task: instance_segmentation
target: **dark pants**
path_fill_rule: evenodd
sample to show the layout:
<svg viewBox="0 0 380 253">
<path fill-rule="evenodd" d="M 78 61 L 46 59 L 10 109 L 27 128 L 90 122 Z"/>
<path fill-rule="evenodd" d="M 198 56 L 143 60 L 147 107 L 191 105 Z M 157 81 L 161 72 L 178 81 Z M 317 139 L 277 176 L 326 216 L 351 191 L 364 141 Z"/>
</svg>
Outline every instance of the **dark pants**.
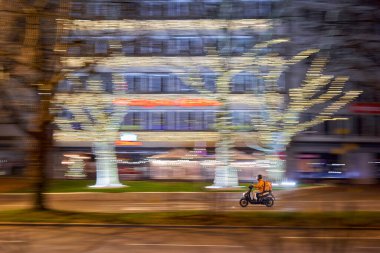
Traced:
<svg viewBox="0 0 380 253">
<path fill-rule="evenodd" d="M 256 198 L 258 202 L 259 198 L 261 198 L 262 194 L 263 193 L 256 193 Z"/>
</svg>

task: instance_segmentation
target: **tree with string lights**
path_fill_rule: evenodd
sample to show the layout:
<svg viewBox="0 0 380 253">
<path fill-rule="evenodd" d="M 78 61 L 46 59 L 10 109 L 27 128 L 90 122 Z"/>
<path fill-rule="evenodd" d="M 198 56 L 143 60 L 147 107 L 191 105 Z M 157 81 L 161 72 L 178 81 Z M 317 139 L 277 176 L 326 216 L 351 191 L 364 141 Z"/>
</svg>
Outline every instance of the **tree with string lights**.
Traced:
<svg viewBox="0 0 380 253">
<path fill-rule="evenodd" d="M 360 91 L 343 91 L 347 77 L 322 74 L 327 61 L 317 49 L 310 49 L 302 51 L 289 59 L 274 52 L 270 52 L 272 46 L 288 42 L 288 39 L 276 39 L 255 44 L 252 48 L 238 56 L 233 55 L 228 51 L 232 48 L 227 42 L 224 50 L 208 49 L 206 55 L 190 57 L 183 56 L 171 57 L 152 56 L 148 57 L 138 57 L 138 61 L 133 57 L 114 57 L 101 60 L 99 64 L 110 69 L 148 68 L 165 66 L 196 90 L 201 96 L 216 100 L 220 105 L 217 111 L 215 129 L 218 133 L 219 139 L 216 144 L 216 169 L 213 187 L 231 187 L 238 186 L 237 170 L 231 166 L 232 157 L 231 153 L 235 138 L 243 135 L 248 146 L 271 155 L 283 151 L 296 134 L 312 126 L 327 120 L 336 120 L 332 114 L 357 97 Z M 272 26 L 270 21 L 245 20 L 179 21 L 175 23 L 171 21 L 163 21 L 159 23 L 153 23 L 149 20 L 132 22 L 124 21 L 73 21 L 67 22 L 65 26 L 72 29 L 79 29 L 85 32 L 90 31 L 95 27 L 100 27 L 114 31 L 135 31 L 139 28 L 149 30 L 188 29 L 199 26 L 204 29 L 211 27 L 226 31 L 247 28 L 269 30 Z M 279 91 L 278 84 L 281 75 L 292 66 L 310 57 L 315 58 L 308 71 L 303 84 L 284 93 Z M 235 103 L 253 104 L 252 108 L 261 112 L 252 119 L 251 130 L 244 133 L 237 131 L 231 120 L 231 106 Z M 264 82 L 264 92 L 259 94 L 244 94 L 237 96 L 231 93 L 231 86 L 236 75 L 243 72 L 249 73 Z M 96 57 L 78 58 L 73 57 L 65 59 L 65 65 L 69 68 L 77 68 L 98 60 Z M 326 106 L 315 119 L 308 122 L 301 122 L 301 114 L 314 106 Z M 216 75 L 215 84 L 215 90 L 211 91 L 205 88 L 203 74 L 206 68 Z M 283 170 L 277 168 L 276 179 L 281 177 Z"/>
<path fill-rule="evenodd" d="M 123 76 L 116 74 L 112 74 L 112 94 L 106 92 L 103 82 L 96 73 L 91 73 L 86 81 L 82 90 L 78 90 L 75 94 L 63 93 L 57 94 L 54 101 L 55 105 L 59 108 L 55 122 L 60 130 L 64 131 L 65 135 L 71 135 L 79 132 L 77 141 L 92 141 L 93 151 L 96 157 L 96 184 L 90 187 L 100 188 L 109 187 L 123 187 L 119 180 L 117 164 L 117 159 L 115 153 L 115 142 L 118 138 L 121 123 L 124 118 L 127 109 L 125 104 L 118 104 L 117 101 L 120 97 L 124 97 L 126 89 Z M 65 77 L 69 81 L 83 86 L 78 76 L 74 73 L 70 73 Z"/>
<path fill-rule="evenodd" d="M 328 75 L 323 73 L 328 62 L 328 57 L 317 54 L 312 61 L 311 65 L 307 71 L 305 78 L 301 84 L 296 88 L 290 88 L 287 93 L 281 93 L 276 90 L 275 85 L 278 75 L 274 75 L 267 80 L 266 91 L 265 99 L 259 108 L 260 113 L 255 116 L 252 120 L 253 130 L 256 134 L 256 141 L 252 142 L 247 141 L 247 146 L 264 152 L 271 155 L 272 169 L 272 178 L 279 180 L 284 171 L 284 162 L 276 155 L 281 152 L 284 152 L 294 136 L 314 126 L 330 120 L 345 120 L 345 118 L 334 117 L 335 113 L 360 95 L 362 91 L 356 90 L 349 90 L 345 89 L 345 83 L 350 79 L 346 76 L 340 76 Z M 317 112 L 313 118 L 306 121 L 301 118 L 302 114 L 306 113 L 311 109 Z M 287 67 L 281 70 L 285 71 Z"/>
<path fill-rule="evenodd" d="M 219 133 L 220 138 L 216 145 L 216 169 L 213 187 L 231 187 L 239 185 L 236 169 L 231 167 L 231 150 L 234 146 L 234 141 L 237 135 L 242 135 L 248 147 L 264 152 L 268 155 L 272 167 L 268 176 L 275 180 L 281 180 L 284 172 L 283 165 L 276 154 L 284 151 L 291 140 L 295 135 L 313 126 L 328 120 L 341 120 L 332 115 L 358 96 L 362 91 L 344 91 L 344 85 L 349 78 L 345 76 L 337 76 L 322 74 L 327 62 L 327 57 L 318 56 L 319 50 L 311 49 L 306 50 L 289 59 L 274 53 L 263 53 L 272 45 L 288 42 L 286 39 L 278 39 L 257 44 L 239 57 L 231 57 L 210 49 L 206 57 L 212 63 L 208 66 L 217 74 L 216 81 L 216 89 L 214 93 L 202 89 L 203 85 L 199 73 L 193 67 L 190 71 L 193 75 L 188 81 L 196 87 L 221 103 L 217 116 L 216 129 Z M 242 97 L 247 103 L 251 100 L 257 100 L 256 109 L 259 113 L 255 114 L 251 123 L 251 131 L 243 133 L 236 132 L 231 120 L 231 102 L 228 98 L 231 92 L 231 86 L 235 75 L 244 71 L 251 74 L 260 79 L 264 82 L 264 92 L 260 94 L 246 94 L 246 97 Z M 299 87 L 289 89 L 288 93 L 280 92 L 278 83 L 282 74 L 295 64 L 315 55 L 314 59 L 306 74 L 305 80 Z M 319 112 L 313 120 L 301 122 L 301 114 L 318 105 Z"/>
</svg>

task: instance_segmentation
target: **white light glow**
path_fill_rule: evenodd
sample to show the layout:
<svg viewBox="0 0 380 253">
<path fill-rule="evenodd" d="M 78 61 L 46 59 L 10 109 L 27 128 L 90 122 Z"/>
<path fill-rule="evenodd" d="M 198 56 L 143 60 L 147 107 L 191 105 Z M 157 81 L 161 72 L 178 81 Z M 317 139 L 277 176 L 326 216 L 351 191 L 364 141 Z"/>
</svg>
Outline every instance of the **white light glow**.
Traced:
<svg viewBox="0 0 380 253">
<path fill-rule="evenodd" d="M 282 182 L 279 184 L 282 186 L 293 186 L 291 187 L 296 186 L 296 182 L 286 181 Z"/>
</svg>

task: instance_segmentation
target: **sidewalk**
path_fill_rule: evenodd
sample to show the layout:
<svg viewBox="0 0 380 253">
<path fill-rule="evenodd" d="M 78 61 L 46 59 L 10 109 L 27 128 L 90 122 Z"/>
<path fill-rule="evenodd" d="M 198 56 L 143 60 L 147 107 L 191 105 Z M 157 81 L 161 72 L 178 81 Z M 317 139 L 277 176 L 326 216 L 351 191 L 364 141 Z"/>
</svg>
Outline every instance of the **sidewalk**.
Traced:
<svg viewBox="0 0 380 253">
<path fill-rule="evenodd" d="M 242 192 L 141 192 L 109 193 L 87 192 L 65 193 L 46 193 L 48 206 L 53 209 L 60 210 L 87 212 L 121 213 L 136 212 L 171 211 L 208 210 L 235 211 L 298 211 L 302 212 L 315 211 L 380 211 L 380 197 L 375 190 L 363 196 L 363 191 L 368 191 L 365 189 L 353 189 L 348 193 L 346 188 L 314 187 L 289 190 L 274 191 L 276 198 L 274 207 L 270 208 L 260 205 L 250 205 L 245 208 L 240 207 L 239 202 Z M 27 208 L 32 207 L 32 194 L 0 194 L 0 210 L 5 210 Z"/>
</svg>

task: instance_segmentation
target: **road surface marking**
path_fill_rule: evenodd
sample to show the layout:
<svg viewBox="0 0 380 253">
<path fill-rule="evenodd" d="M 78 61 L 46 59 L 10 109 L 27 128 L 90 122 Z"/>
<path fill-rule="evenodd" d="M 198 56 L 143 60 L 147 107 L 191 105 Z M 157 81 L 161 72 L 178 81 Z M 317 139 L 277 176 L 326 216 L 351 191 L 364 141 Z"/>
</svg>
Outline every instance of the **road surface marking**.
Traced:
<svg viewBox="0 0 380 253">
<path fill-rule="evenodd" d="M 364 202 L 378 201 L 376 200 L 276 200 L 276 202 L 287 203 L 321 203 L 319 202 L 325 203 L 323 202 L 330 203 L 347 203 L 360 202 Z"/>
<path fill-rule="evenodd" d="M 31 204 L 0 204 L 0 207 L 23 207 L 28 206 Z"/>
<path fill-rule="evenodd" d="M 233 248 L 242 248 L 245 246 L 233 245 L 200 245 L 182 244 L 148 244 L 150 243 L 145 244 L 141 243 L 142 244 L 125 244 L 128 246 L 155 246 L 172 247 L 216 247 Z"/>
<path fill-rule="evenodd" d="M 304 237 L 300 236 L 300 237 L 295 236 L 293 237 L 282 237 L 280 238 L 287 239 L 346 239 L 363 240 L 380 240 L 380 237 Z"/>
<path fill-rule="evenodd" d="M 0 240 L 0 243 L 23 243 L 26 241 L 18 240 Z"/>
</svg>

